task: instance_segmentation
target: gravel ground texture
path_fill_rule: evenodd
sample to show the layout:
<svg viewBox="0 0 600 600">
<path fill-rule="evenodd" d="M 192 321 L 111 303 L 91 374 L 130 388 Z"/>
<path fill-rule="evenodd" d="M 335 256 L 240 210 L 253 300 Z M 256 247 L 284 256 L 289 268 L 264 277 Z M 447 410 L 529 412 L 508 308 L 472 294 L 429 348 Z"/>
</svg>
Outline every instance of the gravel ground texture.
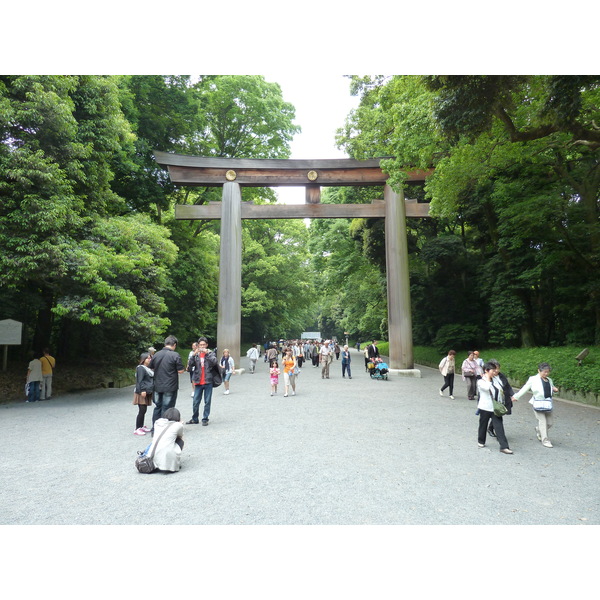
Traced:
<svg viewBox="0 0 600 600">
<path fill-rule="evenodd" d="M 372 380 L 365 371 L 362 355 L 353 352 L 353 379 L 341 379 L 341 361 L 333 361 L 330 379 L 322 379 L 320 369 L 305 364 L 298 379 L 296 396 L 283 397 L 283 377 L 277 395 L 271 397 L 267 365 L 260 358 L 255 375 L 246 371 L 231 378 L 231 393 L 225 396 L 223 386 L 214 390 L 209 427 L 185 425 L 181 472 L 140 475 L 134 467 L 135 454 L 150 442 L 150 436 L 133 436 L 137 408 L 132 405 L 133 387 L 74 393 L 37 403 L 13 403 L 0 406 L 0 523 L 6 525 L 546 525 L 599 525 L 600 521 L 600 409 L 557 399 L 554 412 L 555 423 L 550 436 L 555 448 L 543 448 L 534 431 L 536 419 L 526 397 L 517 403 L 511 416 L 503 418 L 513 456 L 500 454 L 497 441 L 490 437 L 482 450 L 477 445 L 476 403 L 466 399 L 466 386 L 457 377 L 453 400 L 438 395 L 442 379 L 437 370 L 421 367 L 421 379 L 391 375 L 388 380 Z M 191 416 L 191 389 L 188 374 L 182 374 L 177 406 L 186 422 Z M 247 358 L 240 366 L 247 369 Z"/>
</svg>

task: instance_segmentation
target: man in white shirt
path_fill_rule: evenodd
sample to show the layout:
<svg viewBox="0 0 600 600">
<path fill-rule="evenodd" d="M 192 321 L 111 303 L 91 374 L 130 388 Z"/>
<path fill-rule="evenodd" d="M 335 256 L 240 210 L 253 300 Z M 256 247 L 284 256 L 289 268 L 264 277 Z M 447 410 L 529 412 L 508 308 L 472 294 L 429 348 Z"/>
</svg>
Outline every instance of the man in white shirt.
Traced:
<svg viewBox="0 0 600 600">
<path fill-rule="evenodd" d="M 322 345 L 319 354 L 319 360 L 321 364 L 322 370 L 322 378 L 329 378 L 329 367 L 331 360 L 331 351 L 329 347 L 329 342 L 325 341 Z"/>
<path fill-rule="evenodd" d="M 259 352 L 256 344 L 253 344 L 251 348 L 247 351 L 247 357 L 249 358 L 250 368 L 250 373 L 253 374 L 255 373 L 256 363 L 259 357 Z"/>
</svg>

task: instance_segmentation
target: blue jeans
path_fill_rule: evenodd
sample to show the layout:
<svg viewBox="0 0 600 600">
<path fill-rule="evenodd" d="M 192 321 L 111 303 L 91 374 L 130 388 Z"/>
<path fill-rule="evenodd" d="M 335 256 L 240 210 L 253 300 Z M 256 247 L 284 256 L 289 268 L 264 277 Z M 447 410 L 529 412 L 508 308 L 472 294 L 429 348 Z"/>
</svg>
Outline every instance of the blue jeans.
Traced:
<svg viewBox="0 0 600 600">
<path fill-rule="evenodd" d="M 346 370 L 347 372 L 349 377 L 351 378 L 351 373 L 350 362 L 346 362 L 342 361 L 342 374 L 343 378 L 345 375 Z"/>
<path fill-rule="evenodd" d="M 155 405 L 153 413 L 152 422 L 153 427 L 156 420 L 162 416 L 167 409 L 175 407 L 178 391 L 177 389 L 173 392 L 155 392 L 153 400 Z"/>
<path fill-rule="evenodd" d="M 210 412 L 211 402 L 213 388 L 212 383 L 196 385 L 194 389 L 193 410 L 192 421 L 198 422 L 199 418 L 199 409 L 202 397 L 204 394 L 204 402 L 203 421 L 208 421 Z"/>
<path fill-rule="evenodd" d="M 31 381 L 29 384 L 29 388 L 28 401 L 31 402 L 35 402 L 40 400 L 40 381 Z"/>
</svg>

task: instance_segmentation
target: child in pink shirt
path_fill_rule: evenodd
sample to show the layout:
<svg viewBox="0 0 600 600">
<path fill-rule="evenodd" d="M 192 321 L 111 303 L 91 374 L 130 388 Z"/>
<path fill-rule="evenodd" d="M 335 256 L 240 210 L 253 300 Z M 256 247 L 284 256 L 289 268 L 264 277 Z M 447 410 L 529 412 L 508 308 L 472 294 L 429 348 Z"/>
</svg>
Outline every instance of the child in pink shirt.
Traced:
<svg viewBox="0 0 600 600">
<path fill-rule="evenodd" d="M 279 370 L 278 364 L 276 360 L 274 360 L 270 369 L 271 396 L 277 393 L 277 387 L 279 380 L 280 368 Z"/>
</svg>

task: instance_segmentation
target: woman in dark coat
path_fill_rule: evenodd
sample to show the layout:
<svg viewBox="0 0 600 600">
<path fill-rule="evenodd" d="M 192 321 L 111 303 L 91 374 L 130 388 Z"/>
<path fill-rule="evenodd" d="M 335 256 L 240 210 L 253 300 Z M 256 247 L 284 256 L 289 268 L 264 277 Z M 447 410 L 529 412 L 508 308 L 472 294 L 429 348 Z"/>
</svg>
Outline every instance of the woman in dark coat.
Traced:
<svg viewBox="0 0 600 600">
<path fill-rule="evenodd" d="M 152 405 L 154 388 L 154 371 L 148 367 L 152 358 L 150 353 L 145 352 L 140 355 L 140 361 L 136 369 L 136 383 L 134 391 L 133 405 L 138 405 L 138 414 L 136 420 L 136 426 L 134 432 L 135 435 L 144 435 L 152 430 L 144 426 L 145 415 L 148 407 Z"/>
</svg>

